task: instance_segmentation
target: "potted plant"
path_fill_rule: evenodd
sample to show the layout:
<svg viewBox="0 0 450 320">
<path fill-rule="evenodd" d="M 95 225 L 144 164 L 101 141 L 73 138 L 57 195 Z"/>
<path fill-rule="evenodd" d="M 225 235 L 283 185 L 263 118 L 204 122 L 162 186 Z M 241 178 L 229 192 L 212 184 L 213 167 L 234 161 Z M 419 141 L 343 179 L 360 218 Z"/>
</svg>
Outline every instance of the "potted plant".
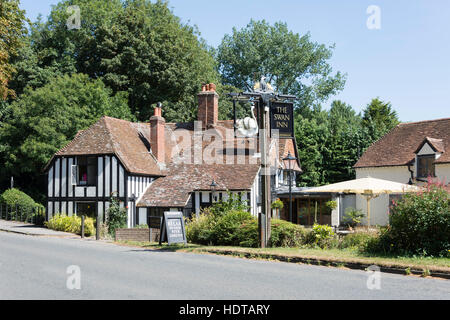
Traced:
<svg viewBox="0 0 450 320">
<path fill-rule="evenodd" d="M 363 212 L 360 210 L 355 209 L 355 208 L 350 207 L 345 210 L 345 213 L 343 221 L 348 227 L 350 231 L 359 224 L 364 216 Z"/>
<path fill-rule="evenodd" d="M 284 208 L 284 204 L 279 198 L 277 199 L 273 202 L 272 203 L 271 208 L 276 210 L 277 214 L 277 218 L 280 218 L 279 211 L 279 209 L 283 209 Z"/>
</svg>

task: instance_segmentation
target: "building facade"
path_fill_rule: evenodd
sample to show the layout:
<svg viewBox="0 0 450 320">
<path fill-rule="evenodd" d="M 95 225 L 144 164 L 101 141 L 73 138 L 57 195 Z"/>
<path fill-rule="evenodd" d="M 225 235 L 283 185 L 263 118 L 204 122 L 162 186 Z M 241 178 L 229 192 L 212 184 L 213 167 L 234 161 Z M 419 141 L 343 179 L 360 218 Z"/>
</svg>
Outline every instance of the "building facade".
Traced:
<svg viewBox="0 0 450 320">
<path fill-rule="evenodd" d="M 400 124 L 384 137 L 375 143 L 364 153 L 355 166 L 356 178 L 371 177 L 420 186 L 426 185 L 428 180 L 441 182 L 450 190 L 449 184 L 450 180 L 450 118 L 435 120 Z M 389 221 L 389 211 L 390 199 L 396 196 L 382 195 L 371 201 L 371 224 L 387 225 Z M 366 213 L 366 201 L 364 197 L 356 195 L 356 207 Z"/>
<path fill-rule="evenodd" d="M 103 117 L 89 128 L 79 132 L 71 142 L 55 154 L 46 166 L 48 181 L 47 220 L 56 214 L 77 215 L 84 214 L 104 220 L 113 196 L 118 199 L 121 207 L 126 208 L 128 213 L 128 228 L 141 224 L 147 224 L 148 216 L 161 216 L 164 211 L 182 211 L 187 218 L 199 213 L 201 209 L 209 206 L 214 202 L 233 195 L 248 203 L 251 213 L 256 216 L 261 209 L 261 187 L 259 137 L 239 138 L 235 136 L 235 124 L 233 120 L 218 121 L 218 106 L 219 98 L 214 85 L 210 84 L 202 89 L 198 96 L 198 121 L 187 123 L 165 123 L 162 106 L 157 106 L 153 116 L 148 123 L 136 123 L 108 117 Z M 289 153 L 298 155 L 294 138 L 271 139 L 269 148 L 273 188 L 276 188 L 286 175 L 281 159 Z M 298 162 L 294 169 L 301 172 Z"/>
</svg>

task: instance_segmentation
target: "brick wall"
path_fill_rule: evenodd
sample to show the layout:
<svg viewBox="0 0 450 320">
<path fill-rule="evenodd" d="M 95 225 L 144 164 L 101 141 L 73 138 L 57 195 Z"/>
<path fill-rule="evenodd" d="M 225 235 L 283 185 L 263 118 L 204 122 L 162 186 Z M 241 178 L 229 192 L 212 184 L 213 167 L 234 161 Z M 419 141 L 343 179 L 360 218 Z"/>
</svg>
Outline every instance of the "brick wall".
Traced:
<svg viewBox="0 0 450 320">
<path fill-rule="evenodd" d="M 116 231 L 116 235 L 115 240 L 118 241 L 130 241 L 145 242 L 149 242 L 150 234 L 150 229 L 117 229 Z M 159 240 L 159 229 L 152 229 L 152 242 L 158 242 Z"/>
</svg>

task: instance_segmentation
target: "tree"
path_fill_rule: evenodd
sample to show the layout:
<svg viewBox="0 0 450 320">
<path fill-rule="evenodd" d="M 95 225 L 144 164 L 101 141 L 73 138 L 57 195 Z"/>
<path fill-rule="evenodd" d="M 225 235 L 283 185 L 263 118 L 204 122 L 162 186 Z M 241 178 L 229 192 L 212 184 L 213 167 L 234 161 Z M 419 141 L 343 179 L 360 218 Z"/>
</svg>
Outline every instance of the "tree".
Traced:
<svg viewBox="0 0 450 320">
<path fill-rule="evenodd" d="M 42 170 L 54 153 L 71 141 L 79 130 L 86 129 L 104 115 L 125 119 L 133 119 L 127 104 L 127 94 L 122 92 L 112 96 L 112 91 L 104 85 L 101 80 L 90 80 L 87 75 L 75 74 L 75 75 L 56 78 L 43 87 L 35 90 L 27 87 L 21 97 L 7 106 L 0 128 L 0 162 L 4 165 L 0 166 L 0 181 L 5 185 L 12 174 L 18 184 L 37 200 L 41 200 L 44 183 Z"/>
<path fill-rule="evenodd" d="M 100 79 L 115 92 L 127 91 L 130 110 L 140 121 L 147 121 L 153 112 L 152 104 L 163 102 L 166 121 L 192 120 L 196 117 L 197 105 L 196 95 L 203 83 L 218 82 L 219 78 L 213 56 L 195 28 L 183 23 L 169 10 L 167 2 L 160 0 L 153 3 L 148 0 L 129 0 L 123 2 L 119 0 L 64 0 L 54 7 L 47 23 L 35 26 L 33 37 L 33 47 L 40 58 L 42 68 L 55 68 L 65 73 L 79 72 L 87 74 L 93 79 Z M 67 30 L 66 23 L 69 15 L 66 11 L 69 5 L 79 5 L 81 13 L 81 30 Z"/>
<path fill-rule="evenodd" d="M 329 111 L 324 110 L 319 107 L 314 108 L 304 115 L 298 114 L 295 118 L 296 131 L 295 131 L 300 161 L 304 172 L 299 179 L 300 186 L 316 186 L 326 184 L 339 182 L 356 178 L 353 167 L 366 148 L 370 146 L 373 141 L 370 136 L 368 130 L 363 124 L 361 115 L 356 113 L 351 106 L 339 101 L 333 101 Z"/>
<path fill-rule="evenodd" d="M 253 87 L 254 82 L 262 76 L 266 77 L 267 81 L 273 84 L 275 89 L 282 93 L 296 95 L 300 98 L 297 106 L 308 109 L 314 104 L 325 100 L 331 95 L 335 94 L 344 88 L 345 76 L 338 72 L 332 75 L 332 69 L 328 62 L 332 55 L 332 48 L 311 41 L 309 33 L 303 36 L 289 31 L 287 25 L 283 23 L 276 23 L 272 26 L 264 20 L 260 21 L 251 20 L 249 24 L 241 30 L 233 29 L 233 33 L 224 37 L 217 51 L 217 58 L 223 83 L 231 85 L 246 90 Z"/>
<path fill-rule="evenodd" d="M 295 118 L 295 134 L 298 150 L 298 155 L 302 168 L 303 172 L 300 178 L 299 186 L 317 186 L 325 184 L 327 182 L 324 167 L 324 160 L 329 152 L 326 142 L 329 138 L 330 132 L 327 112 L 318 107 L 313 110 L 314 118 L 307 118 L 299 114 Z"/>
<path fill-rule="evenodd" d="M 21 46 L 22 39 L 26 33 L 26 30 L 24 25 L 25 19 L 25 12 L 19 9 L 19 0 L 2 0 L 0 3 L 0 100 L 14 95 L 14 91 L 8 88 L 8 83 L 12 76 L 15 70 L 13 66 L 10 64 L 10 60 L 17 52 L 17 51 Z"/>
<path fill-rule="evenodd" d="M 363 113 L 363 124 L 369 131 L 370 136 L 372 141 L 375 142 L 386 134 L 399 124 L 399 121 L 397 113 L 392 107 L 390 102 L 384 102 L 378 98 L 374 98 L 371 102 L 366 108 Z"/>
</svg>

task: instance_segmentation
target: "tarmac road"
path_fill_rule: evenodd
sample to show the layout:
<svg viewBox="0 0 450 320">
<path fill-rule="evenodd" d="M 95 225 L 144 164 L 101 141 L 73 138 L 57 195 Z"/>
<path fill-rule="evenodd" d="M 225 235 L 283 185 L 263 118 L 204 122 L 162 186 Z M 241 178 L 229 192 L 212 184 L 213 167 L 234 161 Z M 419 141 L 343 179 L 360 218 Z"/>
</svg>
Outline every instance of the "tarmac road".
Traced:
<svg viewBox="0 0 450 320">
<path fill-rule="evenodd" d="M 0 232 L 0 299 L 130 299 L 213 300 L 234 299 L 232 300 L 312 299 L 450 299 L 450 281 L 442 279 L 426 279 L 417 277 L 380 273 L 380 289 L 369 290 L 367 286 L 368 272 L 279 262 L 250 260 L 212 255 L 150 251 L 120 246 L 108 243 L 77 239 L 36 237 L 4 232 Z M 67 282 L 73 288 L 80 284 L 81 289 L 68 289 Z M 75 280 L 79 266 L 80 282 Z M 78 266 L 73 269 L 67 269 L 71 266 Z"/>
</svg>

